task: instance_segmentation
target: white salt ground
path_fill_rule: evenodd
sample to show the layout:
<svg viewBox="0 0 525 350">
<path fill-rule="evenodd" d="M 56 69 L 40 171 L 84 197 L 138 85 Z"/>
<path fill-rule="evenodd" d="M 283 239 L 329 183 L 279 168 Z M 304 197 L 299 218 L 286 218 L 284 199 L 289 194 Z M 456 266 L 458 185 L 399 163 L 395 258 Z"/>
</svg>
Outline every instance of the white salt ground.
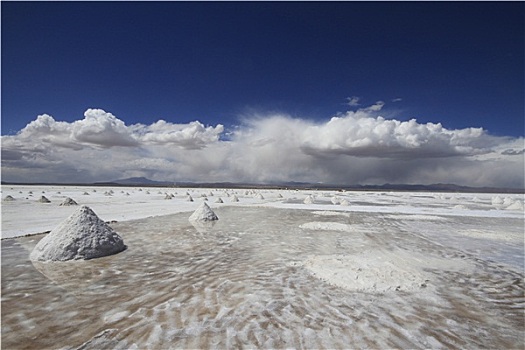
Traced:
<svg viewBox="0 0 525 350">
<path fill-rule="evenodd" d="M 310 222 L 300 225 L 300 228 L 312 230 L 331 231 L 352 232 L 356 231 L 356 227 L 346 224 L 335 222 Z"/>
<path fill-rule="evenodd" d="M 435 257 L 407 251 L 398 250 L 394 252 L 384 251 L 366 251 L 353 255 L 313 255 L 297 265 L 302 265 L 316 277 L 330 284 L 352 291 L 379 293 L 398 291 L 421 291 L 431 286 L 434 276 L 430 270 L 439 266 L 439 270 L 469 272 L 475 268 L 472 264 L 464 260 Z"/>
<path fill-rule="evenodd" d="M 200 203 L 186 201 L 186 196 L 198 197 L 203 193 L 209 193 L 212 189 L 182 189 L 178 191 L 182 194 L 169 201 L 163 199 L 167 188 L 150 188 L 150 194 L 133 187 L 119 188 L 113 196 L 106 196 L 107 187 L 62 186 L 36 186 L 15 185 L 2 187 L 2 197 L 10 195 L 17 200 L 9 202 L 2 201 L 1 237 L 7 238 L 39 233 L 51 230 L 74 211 L 74 206 L 57 206 L 67 197 L 82 199 L 81 203 L 96 209 L 97 214 L 105 221 L 122 221 L 185 212 L 191 213 Z M 439 198 L 446 197 L 446 201 L 419 195 L 418 193 L 394 193 L 319 191 L 308 191 L 282 190 L 278 192 L 270 190 L 242 191 L 229 189 L 230 198 L 227 205 L 232 206 L 258 206 L 278 208 L 359 213 L 366 212 L 389 214 L 476 217 L 524 218 L 523 210 L 501 210 L 505 207 L 492 205 L 492 199 L 497 196 L 501 198 L 510 197 L 523 203 L 523 194 L 475 194 L 479 201 L 472 207 L 472 198 L 459 194 L 433 194 Z M 324 194 L 336 196 L 342 200 L 340 205 L 324 202 L 309 204 L 299 203 L 303 200 L 296 197 L 299 195 L 310 195 L 319 197 Z M 35 197 L 28 196 L 29 193 L 40 193 L 44 190 L 50 201 L 58 205 L 53 205 L 38 203 Z M 451 198 L 455 198 L 455 204 L 464 204 L 468 209 L 451 209 Z M 253 195 L 260 193 L 269 200 L 261 200 Z M 121 189 L 131 195 L 120 194 Z M 395 206 L 390 203 L 395 200 Z M 279 193 L 283 198 L 279 200 Z"/>
<path fill-rule="evenodd" d="M 349 217 L 350 215 L 349 213 L 342 211 L 314 211 L 311 213 L 316 215 L 323 216 L 342 216 Z"/>
</svg>

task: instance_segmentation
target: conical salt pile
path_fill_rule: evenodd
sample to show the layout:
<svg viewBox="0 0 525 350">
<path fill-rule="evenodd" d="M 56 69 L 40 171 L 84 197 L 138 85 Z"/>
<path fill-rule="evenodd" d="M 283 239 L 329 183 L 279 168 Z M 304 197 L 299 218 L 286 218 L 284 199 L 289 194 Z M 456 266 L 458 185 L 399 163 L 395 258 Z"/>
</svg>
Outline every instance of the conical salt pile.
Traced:
<svg viewBox="0 0 525 350">
<path fill-rule="evenodd" d="M 65 206 L 78 205 L 77 202 L 72 199 L 73 198 L 68 197 L 59 205 L 61 206 Z"/>
<path fill-rule="evenodd" d="M 206 202 L 202 202 L 202 203 L 189 218 L 189 221 L 200 222 L 206 222 L 211 221 L 218 220 L 218 217 L 216 215 L 207 204 Z"/>
<path fill-rule="evenodd" d="M 30 259 L 34 261 L 61 261 L 96 258 L 114 254 L 123 251 L 126 247 L 121 237 L 109 226 L 103 221 L 87 206 L 82 206 L 54 229 L 37 244 L 30 255 Z"/>
<path fill-rule="evenodd" d="M 4 201 L 13 201 L 16 199 L 10 195 L 7 195 L 4 199 Z"/>
<path fill-rule="evenodd" d="M 312 196 L 310 195 L 308 195 L 304 200 L 303 202 L 306 204 L 313 204 L 314 202 L 314 200 Z"/>
<path fill-rule="evenodd" d="M 522 202 L 520 200 L 516 200 L 516 201 L 505 208 L 507 210 L 519 210 L 523 211 L 524 210 L 524 206 Z"/>
<path fill-rule="evenodd" d="M 41 198 L 36 202 L 45 203 L 50 203 L 51 201 L 47 198 L 45 196 L 41 196 Z"/>
</svg>

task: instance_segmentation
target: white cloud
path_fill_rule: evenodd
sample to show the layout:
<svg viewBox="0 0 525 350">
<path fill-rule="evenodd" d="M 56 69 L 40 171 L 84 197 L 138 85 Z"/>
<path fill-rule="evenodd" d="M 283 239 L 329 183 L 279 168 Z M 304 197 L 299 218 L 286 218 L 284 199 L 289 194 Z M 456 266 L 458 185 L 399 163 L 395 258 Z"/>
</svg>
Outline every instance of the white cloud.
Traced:
<svg viewBox="0 0 525 350">
<path fill-rule="evenodd" d="M 258 182 L 281 181 L 304 181 L 340 184 L 393 183 L 455 183 L 463 185 L 523 187 L 524 138 L 495 137 L 478 128 L 450 130 L 437 123 L 420 124 L 416 120 L 404 121 L 383 118 L 379 115 L 384 105 L 382 101 L 373 105 L 339 115 L 324 122 L 315 122 L 282 114 L 266 115 L 253 115 L 244 119 L 243 123 L 231 132 L 227 141 L 220 139 L 225 131 L 222 125 L 206 126 L 197 121 L 186 124 L 176 124 L 161 120 L 148 125 L 139 124 L 127 125 L 110 113 L 93 109 L 86 111 L 84 118 L 71 123 L 56 121 L 49 115 L 40 115 L 15 136 L 2 136 L 2 177 L 8 181 L 68 181 L 103 181 L 132 176 L 144 176 L 156 180 L 179 181 L 243 181 Z"/>
<path fill-rule="evenodd" d="M 85 118 L 71 124 L 71 138 L 80 143 L 88 144 L 105 148 L 117 146 L 129 147 L 138 145 L 139 144 L 123 121 L 118 119 L 110 113 L 108 113 L 100 109 L 88 109 L 84 114 Z"/>
<path fill-rule="evenodd" d="M 137 125 L 133 127 L 134 131 L 138 134 L 138 138 L 144 143 L 159 144 L 166 144 L 177 145 L 186 149 L 200 149 L 211 143 L 218 141 L 221 133 L 224 131 L 224 127 L 220 124 L 215 127 L 210 126 L 206 127 L 201 123 L 197 121 L 191 122 L 188 124 L 175 124 L 169 123 L 163 120 L 160 120 L 148 126 L 142 125 Z"/>
<path fill-rule="evenodd" d="M 354 107 L 360 105 L 359 101 L 360 99 L 360 98 L 356 96 L 351 96 L 353 97 L 348 97 L 346 98 L 348 102 L 347 101 L 346 105 Z"/>
</svg>

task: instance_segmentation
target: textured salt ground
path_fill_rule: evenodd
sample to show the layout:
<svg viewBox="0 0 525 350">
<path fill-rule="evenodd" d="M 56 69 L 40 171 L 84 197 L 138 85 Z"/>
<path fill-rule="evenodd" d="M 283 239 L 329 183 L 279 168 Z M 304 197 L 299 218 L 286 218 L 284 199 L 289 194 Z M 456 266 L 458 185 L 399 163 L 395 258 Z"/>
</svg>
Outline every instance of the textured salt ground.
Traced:
<svg viewBox="0 0 525 350">
<path fill-rule="evenodd" d="M 118 223 L 113 226 L 123 236 L 129 249 L 113 256 L 70 264 L 31 264 L 27 258 L 40 236 L 2 240 L 2 343 L 5 348 L 29 349 L 66 348 L 96 349 L 105 348 L 123 349 L 136 348 L 165 349 L 176 348 L 441 348 L 521 348 L 524 341 L 524 296 L 523 275 L 502 262 L 489 260 L 484 255 L 465 251 L 461 245 L 448 246 L 415 229 L 414 220 L 398 221 L 380 214 L 352 213 L 348 216 L 316 216 L 315 221 L 356 226 L 364 229 L 356 232 L 304 229 L 300 226 L 312 221 L 312 212 L 256 208 L 219 208 L 215 211 L 221 220 L 207 230 L 197 231 L 188 221 L 188 213 Z M 337 258 L 342 256 L 367 258 L 365 251 L 373 256 L 412 252 L 458 263 L 452 266 L 470 266 L 467 270 L 422 265 L 429 286 L 408 291 L 360 292 L 328 283 L 303 266 L 312 256 Z M 469 220 L 450 217 L 447 221 L 424 221 L 433 227 L 467 229 L 478 227 L 489 230 L 515 224 L 504 219 Z"/>
</svg>

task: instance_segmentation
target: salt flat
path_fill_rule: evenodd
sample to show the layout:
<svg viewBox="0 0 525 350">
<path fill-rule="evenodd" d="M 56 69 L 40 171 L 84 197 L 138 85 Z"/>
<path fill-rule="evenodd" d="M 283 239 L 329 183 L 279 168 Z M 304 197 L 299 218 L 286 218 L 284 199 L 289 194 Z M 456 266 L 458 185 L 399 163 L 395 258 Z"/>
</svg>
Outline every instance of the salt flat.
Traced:
<svg viewBox="0 0 525 350">
<path fill-rule="evenodd" d="M 123 349 L 214 348 L 520 348 L 524 342 L 524 220 L 522 195 L 303 191 L 41 186 L 37 187 L 3 186 L 2 198 L 10 195 L 16 200 L 2 203 L 2 238 L 2 259 L 2 343 L 5 348 Z M 29 254 L 43 235 L 21 236 L 51 230 L 75 209 L 58 205 L 67 197 L 89 206 L 121 235 L 128 248 L 122 253 L 94 260 L 53 263 L 30 262 Z M 194 226 L 187 219 L 205 198 L 220 219 L 213 226 Z M 44 194 L 52 203 L 36 202 Z M 304 204 L 306 196 L 312 196 L 314 203 Z M 350 205 L 338 205 L 344 198 Z M 235 193 L 239 202 L 229 200 Z M 195 202 L 187 202 L 188 193 Z M 224 203 L 214 203 L 220 197 Z"/>
</svg>

